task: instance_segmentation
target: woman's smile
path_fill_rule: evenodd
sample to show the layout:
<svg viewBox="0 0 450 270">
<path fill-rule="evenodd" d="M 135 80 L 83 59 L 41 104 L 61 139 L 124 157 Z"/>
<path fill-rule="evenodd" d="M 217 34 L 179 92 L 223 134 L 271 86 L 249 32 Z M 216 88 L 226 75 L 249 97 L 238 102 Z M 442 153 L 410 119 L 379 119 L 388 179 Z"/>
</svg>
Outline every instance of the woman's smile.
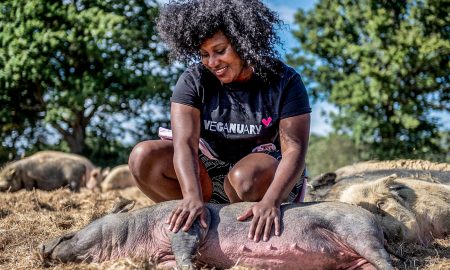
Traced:
<svg viewBox="0 0 450 270">
<path fill-rule="evenodd" d="M 214 71 L 215 75 L 219 77 L 223 75 L 224 75 L 224 74 L 226 71 L 227 67 L 221 67 L 223 68 L 215 69 Z"/>
</svg>

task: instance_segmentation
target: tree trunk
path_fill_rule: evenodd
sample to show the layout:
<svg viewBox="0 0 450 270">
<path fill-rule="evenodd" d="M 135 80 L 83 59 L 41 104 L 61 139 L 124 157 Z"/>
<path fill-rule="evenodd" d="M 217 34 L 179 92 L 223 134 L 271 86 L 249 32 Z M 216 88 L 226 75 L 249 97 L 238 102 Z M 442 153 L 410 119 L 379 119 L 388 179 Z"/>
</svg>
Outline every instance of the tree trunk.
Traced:
<svg viewBox="0 0 450 270">
<path fill-rule="evenodd" d="M 85 127 L 83 127 L 78 123 L 76 124 L 75 124 L 71 133 L 70 132 L 70 136 L 66 136 L 64 137 L 67 142 L 69 146 L 70 150 L 71 153 L 82 154 L 85 149 Z"/>
<path fill-rule="evenodd" d="M 85 151 L 85 147 L 86 127 L 88 122 L 85 118 L 82 112 L 77 114 L 77 116 L 73 123 L 65 123 L 71 128 L 69 129 L 62 128 L 58 123 L 53 123 L 52 126 L 61 134 L 64 139 L 68 144 L 71 153 L 81 154 Z"/>
</svg>

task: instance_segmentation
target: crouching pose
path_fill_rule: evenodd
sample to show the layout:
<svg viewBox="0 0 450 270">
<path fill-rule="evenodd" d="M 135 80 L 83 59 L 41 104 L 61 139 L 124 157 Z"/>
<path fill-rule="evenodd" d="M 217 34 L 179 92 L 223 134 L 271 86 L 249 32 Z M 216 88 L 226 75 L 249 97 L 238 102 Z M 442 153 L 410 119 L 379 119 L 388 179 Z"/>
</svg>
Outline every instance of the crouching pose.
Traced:
<svg viewBox="0 0 450 270">
<path fill-rule="evenodd" d="M 171 98 L 171 140 L 155 140 L 142 142 L 135 146 L 129 158 L 129 166 L 139 188 L 155 202 L 182 199 L 173 209 L 167 221 L 172 231 L 188 230 L 197 218 L 206 227 L 206 215 L 205 202 L 219 203 L 254 202 L 238 216 L 241 221 L 251 218 L 248 237 L 256 241 L 270 239 L 272 229 L 275 235 L 281 234 L 280 204 L 287 201 L 300 201 L 304 191 L 305 159 L 309 136 L 311 110 L 306 90 L 299 73 L 276 58 L 275 44 L 279 41 L 275 27 L 281 23 L 276 14 L 258 0 L 239 0 L 233 1 L 211 0 L 193 0 L 189 1 L 173 1 L 163 6 L 158 19 L 158 31 L 163 41 L 167 44 L 173 59 L 191 64 L 179 78 Z"/>
</svg>

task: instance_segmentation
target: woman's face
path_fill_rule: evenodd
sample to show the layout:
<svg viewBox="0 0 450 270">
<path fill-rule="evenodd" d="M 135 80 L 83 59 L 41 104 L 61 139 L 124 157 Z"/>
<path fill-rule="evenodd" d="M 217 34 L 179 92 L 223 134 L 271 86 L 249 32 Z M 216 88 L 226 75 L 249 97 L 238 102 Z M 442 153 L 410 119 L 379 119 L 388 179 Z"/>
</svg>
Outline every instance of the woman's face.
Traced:
<svg viewBox="0 0 450 270">
<path fill-rule="evenodd" d="M 243 61 L 232 46 L 228 38 L 220 31 L 211 37 L 205 40 L 200 47 L 200 52 L 202 64 L 208 68 L 222 83 L 226 83 L 244 81 L 249 79 L 252 73 L 252 69 L 245 65 Z"/>
</svg>

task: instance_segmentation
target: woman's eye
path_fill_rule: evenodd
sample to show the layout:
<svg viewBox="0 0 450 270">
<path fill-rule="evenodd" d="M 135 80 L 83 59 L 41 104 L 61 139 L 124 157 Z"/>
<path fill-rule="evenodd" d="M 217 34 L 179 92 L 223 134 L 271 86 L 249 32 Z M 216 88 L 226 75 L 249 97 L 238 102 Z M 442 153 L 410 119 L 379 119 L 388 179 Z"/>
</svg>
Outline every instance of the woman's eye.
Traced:
<svg viewBox="0 0 450 270">
<path fill-rule="evenodd" d="M 224 54 L 225 53 L 225 49 L 221 49 L 223 50 L 218 50 L 217 53 L 220 54 Z"/>
</svg>

